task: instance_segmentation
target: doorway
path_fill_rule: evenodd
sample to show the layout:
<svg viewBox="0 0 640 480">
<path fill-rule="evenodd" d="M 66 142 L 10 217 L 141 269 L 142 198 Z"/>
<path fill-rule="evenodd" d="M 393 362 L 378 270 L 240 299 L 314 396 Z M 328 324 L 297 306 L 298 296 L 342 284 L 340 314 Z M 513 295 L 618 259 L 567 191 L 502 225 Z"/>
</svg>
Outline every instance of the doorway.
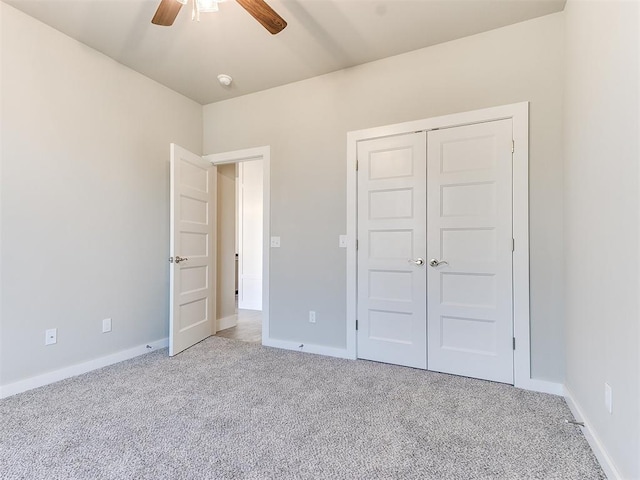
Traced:
<svg viewBox="0 0 640 480">
<path fill-rule="evenodd" d="M 354 323 L 348 322 L 347 345 L 353 358 L 363 358 L 508 383 L 525 388 L 530 380 L 528 270 L 528 103 L 523 103 L 348 133 L 348 210 L 348 276 L 347 309 Z"/>
<path fill-rule="evenodd" d="M 232 163 L 221 164 L 217 166 L 217 236 L 218 240 L 217 259 L 217 331 L 216 335 L 259 344 L 262 339 L 262 297 L 263 189 L 263 161 L 258 159 Z"/>
<path fill-rule="evenodd" d="M 262 161 L 262 243 L 261 247 L 262 257 L 261 286 L 262 290 L 261 307 L 262 330 L 260 336 L 264 345 L 269 339 L 269 259 L 268 241 L 270 230 L 270 150 L 268 146 L 201 157 L 175 144 L 170 144 L 170 260 L 171 266 L 169 276 L 169 355 L 173 356 L 206 338 L 215 334 L 218 329 L 217 288 L 218 213 L 217 209 L 218 165 L 252 161 Z M 231 237 L 235 235 L 235 228 L 231 227 Z M 233 277 L 229 284 L 235 290 Z"/>
<path fill-rule="evenodd" d="M 270 222 L 270 146 L 207 155 L 202 157 L 218 168 L 218 200 L 225 194 L 224 205 L 218 204 L 218 289 L 219 294 L 218 305 L 216 335 L 264 344 L 269 337 L 269 254 Z"/>
</svg>

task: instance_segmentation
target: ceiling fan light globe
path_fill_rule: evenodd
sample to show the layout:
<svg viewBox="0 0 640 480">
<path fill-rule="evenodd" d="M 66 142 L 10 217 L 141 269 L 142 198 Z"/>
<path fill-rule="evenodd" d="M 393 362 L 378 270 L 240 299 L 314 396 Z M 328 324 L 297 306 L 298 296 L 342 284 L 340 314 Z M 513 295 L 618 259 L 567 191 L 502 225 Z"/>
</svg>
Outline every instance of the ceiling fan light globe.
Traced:
<svg viewBox="0 0 640 480">
<path fill-rule="evenodd" d="M 195 0 L 198 12 L 202 13 L 206 13 L 217 12 L 219 9 L 217 0 Z"/>
</svg>

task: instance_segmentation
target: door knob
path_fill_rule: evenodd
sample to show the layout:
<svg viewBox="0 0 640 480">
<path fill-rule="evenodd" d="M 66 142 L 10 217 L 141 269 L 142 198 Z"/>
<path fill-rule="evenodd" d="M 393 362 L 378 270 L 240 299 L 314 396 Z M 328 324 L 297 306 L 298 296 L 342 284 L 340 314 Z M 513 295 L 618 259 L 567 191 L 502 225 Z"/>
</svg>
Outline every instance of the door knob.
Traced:
<svg viewBox="0 0 640 480">
<path fill-rule="evenodd" d="M 178 256 L 176 256 L 175 259 L 175 263 L 178 264 L 181 262 L 189 260 L 187 259 L 189 258 L 185 258 Z"/>
<path fill-rule="evenodd" d="M 435 267 L 446 264 L 448 265 L 448 262 L 446 261 L 440 261 L 436 259 L 432 259 L 428 262 L 431 267 Z"/>
<path fill-rule="evenodd" d="M 411 263 L 412 263 L 418 266 L 421 266 L 425 263 L 423 259 L 421 258 L 419 258 L 415 260 L 412 259 L 408 260 L 410 264 Z"/>
</svg>

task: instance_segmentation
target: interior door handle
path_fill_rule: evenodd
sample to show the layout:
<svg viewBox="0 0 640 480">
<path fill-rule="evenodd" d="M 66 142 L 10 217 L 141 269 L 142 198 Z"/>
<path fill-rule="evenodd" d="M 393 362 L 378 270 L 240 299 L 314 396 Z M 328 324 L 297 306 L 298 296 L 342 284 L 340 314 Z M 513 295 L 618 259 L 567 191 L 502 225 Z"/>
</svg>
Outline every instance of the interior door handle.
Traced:
<svg viewBox="0 0 640 480">
<path fill-rule="evenodd" d="M 409 263 L 412 263 L 418 266 L 422 266 L 425 263 L 424 260 L 425 259 L 419 258 L 415 260 L 411 259 L 408 260 Z"/>
<path fill-rule="evenodd" d="M 448 265 L 448 262 L 446 261 L 440 261 L 436 259 L 432 259 L 428 262 L 431 267 L 435 267 L 446 264 Z"/>
<path fill-rule="evenodd" d="M 181 262 L 189 260 L 187 259 L 189 258 L 185 258 L 178 256 L 176 256 L 175 259 L 175 263 L 178 264 Z"/>
</svg>

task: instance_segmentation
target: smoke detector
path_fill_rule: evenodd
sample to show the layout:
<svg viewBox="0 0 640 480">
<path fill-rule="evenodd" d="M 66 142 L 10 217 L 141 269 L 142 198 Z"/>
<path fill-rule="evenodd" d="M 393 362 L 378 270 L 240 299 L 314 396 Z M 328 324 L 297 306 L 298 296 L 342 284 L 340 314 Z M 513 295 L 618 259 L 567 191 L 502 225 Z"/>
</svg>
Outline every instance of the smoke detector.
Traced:
<svg viewBox="0 0 640 480">
<path fill-rule="evenodd" d="M 218 74 L 217 78 L 220 84 L 224 87 L 229 87 L 231 84 L 233 80 L 231 76 L 226 74 Z"/>
</svg>

